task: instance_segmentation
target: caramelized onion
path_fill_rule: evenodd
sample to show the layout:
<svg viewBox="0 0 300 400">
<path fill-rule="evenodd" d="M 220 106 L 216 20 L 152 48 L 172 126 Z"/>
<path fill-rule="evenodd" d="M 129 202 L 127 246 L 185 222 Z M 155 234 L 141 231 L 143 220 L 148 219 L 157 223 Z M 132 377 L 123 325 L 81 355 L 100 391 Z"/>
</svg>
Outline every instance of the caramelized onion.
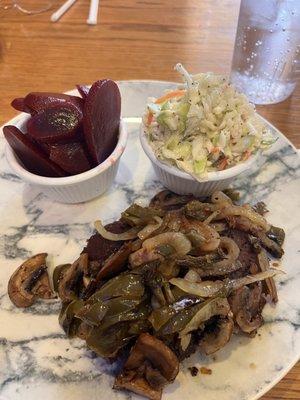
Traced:
<svg viewBox="0 0 300 400">
<path fill-rule="evenodd" d="M 219 276 L 226 275 L 231 272 L 235 271 L 241 268 L 242 264 L 237 260 L 240 250 L 236 243 L 231 238 L 225 237 L 221 237 L 220 242 L 220 249 L 225 250 L 224 257 L 219 254 L 214 254 L 196 257 L 188 255 L 181 259 L 177 260 L 178 265 L 195 268 L 199 276 L 200 277 Z"/>
<path fill-rule="evenodd" d="M 231 199 L 226 194 L 221 191 L 217 191 L 213 193 L 211 197 L 211 202 L 215 204 L 223 205 L 231 205 L 233 204 Z"/>
<path fill-rule="evenodd" d="M 179 337 L 181 340 L 181 346 L 184 351 L 188 347 L 189 341 L 186 337 L 188 334 L 188 339 L 190 339 L 190 332 L 194 331 L 200 328 L 203 323 L 207 321 L 211 318 L 216 315 L 221 315 L 225 316 L 229 313 L 230 309 L 229 303 L 226 298 L 214 298 L 208 300 L 201 305 L 199 310 L 187 324 L 183 330 L 179 333 Z"/>
<path fill-rule="evenodd" d="M 217 315 L 221 315 L 225 316 L 229 313 L 230 309 L 229 303 L 226 298 L 214 298 L 206 301 L 202 304 L 199 310 L 190 321 L 186 326 L 180 333 L 179 335 L 182 336 L 191 332 L 198 329 L 202 323 L 208 320 L 213 316 Z"/>
<path fill-rule="evenodd" d="M 270 228 L 270 224 L 268 224 L 264 217 L 254 211 L 251 207 L 246 205 L 244 206 L 229 205 L 229 206 L 225 205 L 227 206 L 221 208 L 220 212 L 215 218 L 215 220 L 219 220 L 232 216 L 242 216 L 247 218 L 260 228 L 267 232 Z"/>
<path fill-rule="evenodd" d="M 210 226 L 202 222 L 197 220 L 193 220 L 185 218 L 182 218 L 180 227 L 180 231 L 186 234 L 191 234 L 194 238 L 196 248 L 201 251 L 205 251 L 209 252 L 213 251 L 217 249 L 220 243 L 220 237 L 217 231 L 216 231 Z M 200 240 L 195 240 L 198 238 Z"/>
<path fill-rule="evenodd" d="M 221 237 L 220 242 L 220 246 L 219 246 L 223 251 L 224 249 L 226 255 L 224 259 L 220 261 L 215 263 L 212 268 L 211 267 L 213 273 L 219 275 L 224 275 L 230 272 L 231 272 L 231 267 L 238 257 L 240 252 L 240 250 L 235 241 L 228 237 Z M 234 267 L 233 270 L 234 270 L 238 269 Z"/>
<path fill-rule="evenodd" d="M 187 254 L 191 249 L 191 243 L 183 233 L 179 232 L 165 232 L 145 240 L 142 245 L 142 248 L 131 254 L 129 258 L 130 262 L 132 266 L 138 266 L 151 261 L 160 260 L 164 259 L 163 255 L 158 252 L 157 249 L 160 246 L 164 245 L 168 245 L 175 250 L 173 252 L 180 256 Z"/>
<path fill-rule="evenodd" d="M 162 225 L 162 221 L 163 222 L 161 218 L 157 216 L 154 217 L 156 224 L 151 223 L 147 225 L 142 229 L 138 232 L 137 237 L 138 235 L 139 239 L 144 240 L 146 239 L 156 231 Z"/>
<path fill-rule="evenodd" d="M 96 220 L 94 224 L 95 228 L 100 235 L 104 238 L 111 241 L 121 241 L 130 240 L 136 238 L 140 228 L 132 228 L 125 232 L 117 234 L 107 231 L 100 220 Z"/>
<path fill-rule="evenodd" d="M 192 282 L 197 282 L 201 281 L 201 280 L 200 276 L 196 270 L 192 269 L 190 269 L 186 274 L 184 278 L 184 279 L 189 281 Z"/>
<path fill-rule="evenodd" d="M 265 271 L 269 270 L 269 261 L 267 256 L 264 250 L 262 248 L 261 250 L 257 255 L 258 261 L 261 271 Z M 278 301 L 278 297 L 275 283 L 273 278 L 271 277 L 265 280 L 265 281 L 270 295 L 273 301 L 276 302 Z"/>
<path fill-rule="evenodd" d="M 171 278 L 170 283 L 187 293 L 195 295 L 206 298 L 207 297 L 211 297 L 215 295 L 224 287 L 224 283 L 221 281 L 214 281 L 192 282 L 185 279 L 179 278 Z"/>
<path fill-rule="evenodd" d="M 254 275 L 250 275 L 240 278 L 234 280 L 226 281 L 213 281 L 191 282 L 181 278 L 174 278 L 170 280 L 170 283 L 179 288 L 185 292 L 202 297 L 211 297 L 219 295 L 228 295 L 231 291 L 252 283 L 270 278 L 282 272 L 282 271 L 273 268 L 268 270 Z"/>
</svg>

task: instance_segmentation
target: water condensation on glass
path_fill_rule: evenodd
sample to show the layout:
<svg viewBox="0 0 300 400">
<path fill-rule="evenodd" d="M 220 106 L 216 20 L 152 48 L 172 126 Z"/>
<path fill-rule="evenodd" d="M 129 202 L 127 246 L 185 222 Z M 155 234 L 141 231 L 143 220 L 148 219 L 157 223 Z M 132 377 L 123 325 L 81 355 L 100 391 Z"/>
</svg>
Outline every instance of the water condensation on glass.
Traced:
<svg viewBox="0 0 300 400">
<path fill-rule="evenodd" d="M 239 17 L 231 71 L 231 80 L 240 91 L 244 92 L 254 104 L 267 104 L 280 102 L 289 96 L 294 90 L 300 70 L 300 0 L 241 0 L 240 12 Z"/>
</svg>

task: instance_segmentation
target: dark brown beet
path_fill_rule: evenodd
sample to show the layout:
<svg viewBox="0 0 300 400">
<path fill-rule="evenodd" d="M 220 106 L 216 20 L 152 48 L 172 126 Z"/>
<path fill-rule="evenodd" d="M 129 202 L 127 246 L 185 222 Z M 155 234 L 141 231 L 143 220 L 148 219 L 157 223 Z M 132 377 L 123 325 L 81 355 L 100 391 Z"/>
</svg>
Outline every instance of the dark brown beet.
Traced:
<svg viewBox="0 0 300 400">
<path fill-rule="evenodd" d="M 118 250 L 123 245 L 124 241 L 111 241 L 104 238 L 97 232 L 88 239 L 86 247 L 82 251 L 83 253 L 87 253 L 90 261 L 97 261 L 101 264 L 110 256 Z M 108 231 L 115 233 L 121 233 L 131 228 L 128 225 L 120 221 L 116 221 L 112 223 L 105 226 Z"/>
<path fill-rule="evenodd" d="M 82 114 L 74 105 L 65 103 L 66 104 L 57 104 L 38 113 L 30 118 L 27 123 L 27 132 L 34 140 L 45 143 L 54 143 L 72 141 L 78 137 L 77 132 L 78 132 L 82 122 Z"/>
<path fill-rule="evenodd" d="M 38 142 L 34 140 L 31 137 L 30 139 L 47 155 L 48 159 L 50 155 L 51 144 L 50 146 L 50 144 Z M 27 136 L 29 137 L 28 134 Z"/>
<path fill-rule="evenodd" d="M 24 101 L 24 98 L 16 98 L 11 102 L 11 106 L 17 110 L 22 112 L 31 113 L 31 111 L 26 105 Z"/>
<path fill-rule="evenodd" d="M 119 90 L 117 84 L 110 80 L 100 80 L 93 84 L 86 99 L 84 109 L 84 117 L 83 122 L 85 139 L 90 153 L 94 161 L 98 164 L 104 161 L 113 151 L 117 143 L 121 108 L 121 99 Z"/>
<path fill-rule="evenodd" d="M 26 106 L 30 109 L 33 115 L 39 112 L 48 108 L 52 108 L 53 106 L 58 104 L 62 105 L 69 104 L 73 104 L 82 114 L 83 110 L 84 103 L 81 97 L 64 94 L 47 92 L 31 92 L 25 97 L 24 102 Z"/>
<path fill-rule="evenodd" d="M 24 165 L 27 170 L 38 175 L 50 177 L 59 177 L 66 176 L 65 172 L 59 167 L 51 161 L 47 159 L 47 156 L 43 152 L 28 136 L 23 134 L 17 127 L 13 126 L 4 126 L 3 131 L 4 135 L 9 144 L 16 154 L 20 159 Z"/>
<path fill-rule="evenodd" d="M 239 269 L 233 272 L 228 275 L 229 279 L 236 279 L 244 276 L 250 272 L 251 265 L 257 264 L 257 256 L 253 250 L 252 246 L 250 242 L 248 233 L 235 229 L 230 229 L 224 232 L 224 235 L 229 237 L 233 239 L 238 246 L 240 250 L 238 261 L 242 264 L 242 268 Z"/>
<path fill-rule="evenodd" d="M 84 85 L 76 85 L 78 91 L 83 99 L 84 100 L 85 100 L 88 94 L 90 89 L 89 88 L 88 86 Z"/>
<path fill-rule="evenodd" d="M 82 144 L 78 142 L 74 142 L 70 143 L 50 145 L 50 159 L 62 168 L 62 169 L 71 174 L 76 174 L 84 172 L 90 169 L 91 167 L 90 163 L 87 157 L 86 153 Z"/>
</svg>

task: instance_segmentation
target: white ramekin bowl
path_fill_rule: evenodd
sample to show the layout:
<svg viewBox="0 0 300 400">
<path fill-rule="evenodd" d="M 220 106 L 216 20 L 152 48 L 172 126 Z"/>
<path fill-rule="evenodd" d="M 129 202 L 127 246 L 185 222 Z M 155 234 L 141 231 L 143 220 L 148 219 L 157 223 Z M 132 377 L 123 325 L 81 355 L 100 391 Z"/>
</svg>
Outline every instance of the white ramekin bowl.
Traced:
<svg viewBox="0 0 300 400">
<path fill-rule="evenodd" d="M 104 193 L 111 185 L 117 173 L 120 158 L 124 151 L 127 141 L 128 134 L 125 123 L 121 119 L 120 124 L 118 142 L 112 154 L 103 162 L 97 166 L 83 173 L 68 177 L 53 178 L 40 176 L 32 173 L 26 170 L 19 159 L 14 153 L 7 143 L 5 150 L 7 160 L 12 170 L 24 181 L 36 187 L 47 196 L 52 199 L 59 202 L 73 204 L 87 201 L 97 197 Z M 25 124 L 29 116 L 25 116 L 16 125 L 21 129 Z"/>
<path fill-rule="evenodd" d="M 208 173 L 206 178 L 200 181 L 197 180 L 190 175 L 178 169 L 177 167 L 168 165 L 157 159 L 148 141 L 143 124 L 141 124 L 140 133 L 140 141 L 145 153 L 151 162 L 155 172 L 160 182 L 168 189 L 178 194 L 191 194 L 198 197 L 201 197 L 209 195 L 218 190 L 222 190 L 228 187 L 235 179 L 239 175 L 248 170 L 257 161 L 258 153 L 252 156 L 246 161 L 223 171 L 211 172 Z"/>
</svg>

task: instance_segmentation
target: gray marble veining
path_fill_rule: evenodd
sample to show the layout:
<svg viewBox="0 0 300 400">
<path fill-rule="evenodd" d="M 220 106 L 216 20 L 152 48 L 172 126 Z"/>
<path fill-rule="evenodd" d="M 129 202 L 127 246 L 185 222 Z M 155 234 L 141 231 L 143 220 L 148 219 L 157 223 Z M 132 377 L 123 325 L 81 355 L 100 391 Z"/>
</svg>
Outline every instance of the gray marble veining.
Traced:
<svg viewBox="0 0 300 400">
<path fill-rule="evenodd" d="M 19 310 L 11 304 L 6 293 L 9 276 L 26 257 L 38 252 L 49 252 L 50 270 L 57 264 L 72 261 L 81 250 L 92 231 L 92 221 L 98 218 L 110 223 L 127 206 L 134 201 L 145 202 L 161 188 L 138 142 L 138 124 L 129 122 L 128 127 L 130 132 L 128 146 L 122 158 L 117 178 L 112 188 L 100 198 L 85 204 L 67 205 L 53 203 L 36 190 L 24 185 L 19 178 L 10 171 L 3 154 L 4 140 L 0 137 L 0 211 L 1 215 L 0 242 L 0 400 L 77 400 L 81 399 L 100 400 L 137 399 L 134 395 L 111 390 L 113 377 L 118 368 L 118 363 L 109 364 L 88 351 L 82 341 L 67 339 L 58 324 L 57 316 L 59 308 L 59 301 L 39 302 L 29 309 Z M 166 390 L 164 398 L 172 400 L 191 399 L 253 400 L 257 398 L 283 376 L 300 355 L 300 299 L 299 295 L 300 277 L 300 171 L 299 158 L 294 149 L 281 135 L 275 145 L 248 174 L 237 179 L 233 186 L 241 191 L 243 201 L 250 202 L 264 200 L 270 211 L 268 218 L 273 224 L 284 227 L 287 234 L 282 268 L 288 273 L 278 278 L 279 302 L 276 307 L 266 306 L 264 314 L 266 322 L 254 340 L 243 337 L 236 337 L 214 357 L 201 357 L 197 354 L 185 361 L 175 383 Z M 151 94 L 158 95 L 165 86 L 161 83 L 124 82 L 120 84 L 123 97 L 123 115 L 127 117 L 140 116 L 146 97 Z M 213 370 L 213 375 L 201 375 L 193 378 L 187 370 L 190 365 L 207 366 Z"/>
</svg>

